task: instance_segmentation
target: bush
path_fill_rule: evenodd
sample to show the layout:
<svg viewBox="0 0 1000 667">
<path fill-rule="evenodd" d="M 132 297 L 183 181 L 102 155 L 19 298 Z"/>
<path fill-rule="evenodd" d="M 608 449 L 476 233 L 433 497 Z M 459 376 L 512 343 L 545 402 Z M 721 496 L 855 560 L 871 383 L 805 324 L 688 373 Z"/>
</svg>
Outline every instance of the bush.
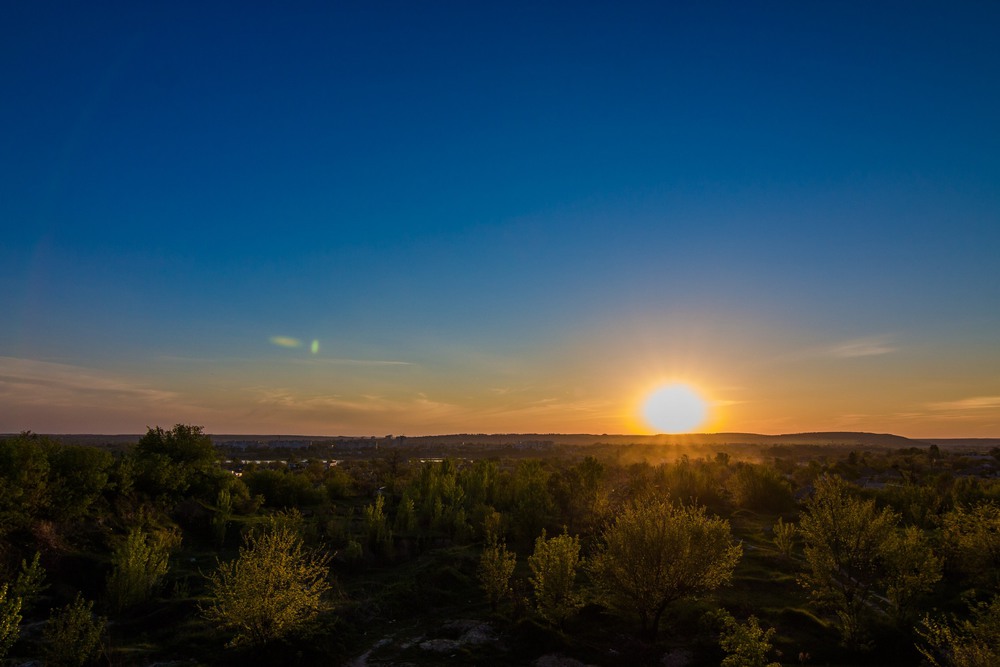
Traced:
<svg viewBox="0 0 1000 667">
<path fill-rule="evenodd" d="M 93 602 L 84 601 L 78 593 L 74 601 L 66 606 L 54 612 L 47 623 L 43 632 L 44 655 L 46 664 L 71 667 L 81 667 L 94 661 L 100 654 L 101 642 L 106 626 L 106 619 L 102 617 L 95 617 L 92 612 Z"/>
<path fill-rule="evenodd" d="M 786 524 L 780 517 L 773 527 L 773 541 L 777 549 L 786 557 L 790 557 L 794 547 L 797 530 L 795 524 Z"/>
<path fill-rule="evenodd" d="M 778 662 L 769 662 L 768 655 L 773 651 L 771 641 L 776 631 L 774 628 L 763 630 L 755 616 L 750 616 L 744 624 L 739 623 L 728 613 L 722 612 L 721 617 L 724 626 L 720 638 L 720 646 L 728 655 L 721 661 L 721 667 L 781 667 Z"/>
</svg>

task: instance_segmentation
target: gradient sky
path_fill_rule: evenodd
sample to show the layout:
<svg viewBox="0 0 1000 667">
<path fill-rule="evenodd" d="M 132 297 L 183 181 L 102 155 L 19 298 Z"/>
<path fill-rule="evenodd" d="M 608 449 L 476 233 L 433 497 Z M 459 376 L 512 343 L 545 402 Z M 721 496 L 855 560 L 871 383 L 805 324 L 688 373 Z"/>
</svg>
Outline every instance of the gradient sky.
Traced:
<svg viewBox="0 0 1000 667">
<path fill-rule="evenodd" d="M 706 431 L 866 430 L 920 437 L 1000 437 L 1000 3 L 885 2 L 481 3 L 477 2 L 225 3 L 37 2 L 0 5 L 0 431 L 135 433 L 155 424 L 194 423 L 216 433 L 417 434 L 460 432 L 645 432 L 638 404 L 661 381 L 686 380 L 712 403 Z"/>
</svg>

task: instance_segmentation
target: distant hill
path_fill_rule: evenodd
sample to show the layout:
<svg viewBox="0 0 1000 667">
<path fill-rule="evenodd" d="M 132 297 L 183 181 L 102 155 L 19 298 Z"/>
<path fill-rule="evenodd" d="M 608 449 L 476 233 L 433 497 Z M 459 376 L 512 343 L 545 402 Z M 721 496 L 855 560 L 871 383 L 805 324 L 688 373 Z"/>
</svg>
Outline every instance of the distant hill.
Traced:
<svg viewBox="0 0 1000 667">
<path fill-rule="evenodd" d="M 927 445 L 931 443 L 890 434 L 878 434 L 858 432 L 821 432 L 809 433 L 770 435 L 749 433 L 724 433 L 637 435 L 601 434 L 461 434 L 430 436 L 406 437 L 404 441 L 422 444 L 463 444 L 480 443 L 486 445 L 541 443 L 568 445 L 608 444 L 629 445 L 727 445 L 744 444 L 767 445 L 792 444 L 821 444 L 859 446 L 904 447 Z"/>
<path fill-rule="evenodd" d="M 682 445 L 691 446 L 718 445 L 827 445 L 901 448 L 930 445 L 986 448 L 1000 446 L 1000 438 L 942 438 L 914 439 L 892 434 L 857 432 L 824 432 L 781 434 L 733 433 L 663 434 L 655 435 L 524 433 L 490 434 L 448 434 L 424 436 L 353 436 L 209 434 L 215 444 L 256 443 L 266 446 L 284 446 L 291 447 L 340 442 L 376 441 L 382 444 L 390 442 L 400 446 L 410 443 L 416 445 L 467 445 L 480 444 L 489 446 L 542 444 L 553 445 Z M 127 445 L 138 441 L 142 434 L 49 434 L 53 438 L 66 444 L 111 445 Z M 17 434 L 7 434 L 0 437 L 12 437 Z"/>
<path fill-rule="evenodd" d="M 983 448 L 992 447 L 1000 447 L 1000 438 L 952 438 L 936 439 L 932 438 L 930 439 L 924 439 L 925 442 L 942 446 L 954 446 Z"/>
</svg>

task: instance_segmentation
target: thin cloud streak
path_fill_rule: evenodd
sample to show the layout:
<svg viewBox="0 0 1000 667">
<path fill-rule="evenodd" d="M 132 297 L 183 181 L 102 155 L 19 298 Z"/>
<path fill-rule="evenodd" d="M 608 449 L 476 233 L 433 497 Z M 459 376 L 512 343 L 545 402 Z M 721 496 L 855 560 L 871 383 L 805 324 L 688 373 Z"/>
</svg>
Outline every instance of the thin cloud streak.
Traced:
<svg viewBox="0 0 1000 667">
<path fill-rule="evenodd" d="M 457 405 L 431 400 L 421 393 L 412 398 L 393 399 L 371 394 L 363 394 L 353 397 L 346 397 L 339 395 L 324 395 L 302 396 L 285 387 L 277 389 L 258 389 L 256 403 L 261 406 L 297 412 L 325 414 L 332 417 L 337 416 L 363 414 L 367 415 L 376 414 L 384 415 L 417 411 L 425 417 L 430 413 L 436 416 L 442 416 L 458 413 L 462 408 Z"/>
<path fill-rule="evenodd" d="M 416 364 L 412 362 L 397 360 L 363 359 L 341 358 L 311 358 L 307 359 L 295 359 L 291 360 L 293 364 L 308 365 L 320 364 L 331 365 L 370 366 L 415 366 Z"/>
<path fill-rule="evenodd" d="M 828 349 L 827 354 L 834 357 L 845 359 L 883 355 L 895 352 L 897 348 L 891 344 L 891 339 L 886 336 L 863 338 L 849 340 Z"/>
<path fill-rule="evenodd" d="M 176 399 L 177 395 L 173 392 L 149 388 L 110 373 L 73 365 L 4 356 L 0 358 L 0 395 L 20 405 L 52 405 L 73 406 L 83 402 L 88 404 L 106 400 L 112 396 L 119 400 L 138 400 L 148 403 L 164 403 Z"/>
<path fill-rule="evenodd" d="M 1000 396 L 982 396 L 978 397 L 971 397 L 959 400 L 931 403 L 927 406 L 932 410 L 941 411 L 972 411 L 1000 409 Z"/>
</svg>

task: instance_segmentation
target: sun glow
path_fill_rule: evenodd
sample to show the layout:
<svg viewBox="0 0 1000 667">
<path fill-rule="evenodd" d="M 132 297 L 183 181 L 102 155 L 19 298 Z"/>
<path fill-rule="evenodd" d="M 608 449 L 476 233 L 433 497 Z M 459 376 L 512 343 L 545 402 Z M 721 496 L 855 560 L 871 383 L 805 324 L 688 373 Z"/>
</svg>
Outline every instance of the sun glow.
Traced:
<svg viewBox="0 0 1000 667">
<path fill-rule="evenodd" d="M 682 433 L 691 432 L 706 421 L 708 414 L 708 404 L 692 387 L 682 383 L 671 383 L 659 387 L 649 394 L 643 402 L 641 413 L 646 423 L 658 432 L 665 433 Z"/>
</svg>

